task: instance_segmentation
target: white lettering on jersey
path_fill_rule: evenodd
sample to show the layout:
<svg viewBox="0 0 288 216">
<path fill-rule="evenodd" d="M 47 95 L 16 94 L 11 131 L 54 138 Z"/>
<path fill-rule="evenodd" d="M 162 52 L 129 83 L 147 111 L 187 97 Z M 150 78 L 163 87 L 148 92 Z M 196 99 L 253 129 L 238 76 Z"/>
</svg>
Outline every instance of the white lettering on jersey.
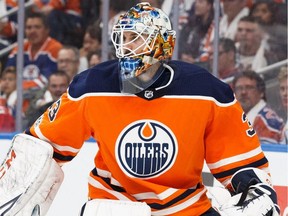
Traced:
<svg viewBox="0 0 288 216">
<path fill-rule="evenodd" d="M 142 120 L 131 123 L 123 129 L 118 138 L 116 143 L 115 152 L 118 164 L 124 173 L 131 177 L 142 178 L 150 178 L 158 176 L 169 170 L 174 163 L 176 159 L 178 151 L 178 143 L 172 131 L 165 125 L 159 122 L 152 120 Z"/>
</svg>

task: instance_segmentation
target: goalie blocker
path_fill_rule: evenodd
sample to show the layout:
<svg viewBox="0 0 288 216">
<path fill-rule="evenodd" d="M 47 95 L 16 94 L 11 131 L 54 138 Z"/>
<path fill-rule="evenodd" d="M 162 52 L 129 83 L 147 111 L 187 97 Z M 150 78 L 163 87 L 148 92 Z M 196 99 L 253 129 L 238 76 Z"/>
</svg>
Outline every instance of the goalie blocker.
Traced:
<svg viewBox="0 0 288 216">
<path fill-rule="evenodd" d="M 18 134 L 13 138 L 11 146 L 6 158 L 2 163 L 0 169 L 0 216 L 15 216 L 45 215 L 49 208 L 63 180 L 64 175 L 62 170 L 53 158 L 53 149 L 51 145 L 46 142 L 28 135 L 22 134 Z"/>
<path fill-rule="evenodd" d="M 214 202 L 215 207 L 222 216 L 280 216 L 280 209 L 277 203 L 277 196 L 275 190 L 273 189 L 270 176 L 265 172 L 259 169 L 253 168 L 246 168 L 240 170 L 233 175 L 231 179 L 231 185 L 234 196 L 231 197 L 229 191 L 223 188 L 210 188 L 209 193 L 211 197 Z"/>
</svg>

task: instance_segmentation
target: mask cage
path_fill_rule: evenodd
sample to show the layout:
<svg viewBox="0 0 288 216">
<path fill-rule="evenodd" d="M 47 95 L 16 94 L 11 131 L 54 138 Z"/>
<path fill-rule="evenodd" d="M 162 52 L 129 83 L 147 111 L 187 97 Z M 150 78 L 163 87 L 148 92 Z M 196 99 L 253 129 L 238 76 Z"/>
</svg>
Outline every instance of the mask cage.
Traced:
<svg viewBox="0 0 288 216">
<path fill-rule="evenodd" d="M 115 48 L 115 53 L 117 57 L 118 58 L 130 57 L 142 56 L 140 55 L 150 54 L 153 50 L 153 48 L 155 44 L 155 40 L 157 33 L 157 29 L 151 28 L 153 27 L 146 26 L 140 23 L 138 23 L 134 25 L 128 24 L 118 24 L 113 27 L 113 30 L 111 36 L 111 40 Z M 133 39 L 129 41 L 124 43 L 125 39 L 125 33 L 129 33 L 133 34 Z M 142 42 L 138 47 L 133 50 L 129 46 L 139 40 L 143 41 Z"/>
</svg>

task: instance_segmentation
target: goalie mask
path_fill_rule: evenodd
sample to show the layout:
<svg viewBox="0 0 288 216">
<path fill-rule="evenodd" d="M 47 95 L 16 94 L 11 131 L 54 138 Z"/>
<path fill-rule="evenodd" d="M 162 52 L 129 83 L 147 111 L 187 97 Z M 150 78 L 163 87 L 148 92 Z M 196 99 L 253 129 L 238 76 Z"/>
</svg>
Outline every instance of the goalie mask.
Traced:
<svg viewBox="0 0 288 216">
<path fill-rule="evenodd" d="M 121 92 L 135 94 L 146 89 L 154 83 L 160 76 L 164 70 L 162 63 L 170 59 L 171 59 L 174 47 L 175 37 L 175 31 L 171 29 L 171 24 L 167 15 L 159 9 L 153 7 L 148 3 L 139 3 L 124 14 L 120 16 L 116 25 L 114 25 L 111 36 L 112 41 L 116 51 L 116 55 L 119 59 L 119 72 L 121 84 Z"/>
</svg>

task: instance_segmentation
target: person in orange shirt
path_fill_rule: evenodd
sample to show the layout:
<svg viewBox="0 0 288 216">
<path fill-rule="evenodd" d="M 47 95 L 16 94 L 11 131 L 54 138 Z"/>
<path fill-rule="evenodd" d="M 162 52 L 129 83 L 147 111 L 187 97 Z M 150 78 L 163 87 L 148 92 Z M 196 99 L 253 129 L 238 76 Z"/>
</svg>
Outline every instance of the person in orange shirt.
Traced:
<svg viewBox="0 0 288 216">
<path fill-rule="evenodd" d="M 89 201 L 82 207 L 80 215 L 130 216 L 165 215 L 181 216 L 226 215 L 279 215 L 276 193 L 273 188 L 269 174 L 268 161 L 261 149 L 257 135 L 247 120 L 246 116 L 236 99 L 230 87 L 199 66 L 179 61 L 171 60 L 176 36 L 168 17 L 163 11 L 146 3 L 139 3 L 123 14 L 113 28 L 111 36 L 118 59 L 101 63 L 75 76 L 67 91 L 23 134 L 16 136 L 16 146 L 20 148 L 29 148 L 30 143 L 44 142 L 53 149 L 49 154 L 60 165 L 72 160 L 80 150 L 84 141 L 93 136 L 97 142 L 99 149 L 94 159 L 95 165 L 89 176 Z M 202 181 L 201 173 L 205 160 L 213 176 L 233 194 L 232 198 L 237 199 L 236 203 L 227 206 L 230 201 L 215 210 L 206 194 L 207 190 Z M 29 199 L 29 204 L 35 211 L 43 205 L 35 199 Z M 11 154 L 12 159 L 19 160 L 17 155 Z M 60 175 L 58 170 L 54 176 L 57 180 Z M 23 139 L 25 144 L 17 145 Z M 40 194 L 38 188 L 36 194 Z"/>
<path fill-rule="evenodd" d="M 23 86 L 24 90 L 35 89 L 41 89 L 45 88 L 48 82 L 48 78 L 52 72 L 57 69 L 57 59 L 58 51 L 62 48 L 62 44 L 60 42 L 49 36 L 49 29 L 47 17 L 42 13 L 35 12 L 27 15 L 25 22 L 25 32 L 26 40 L 24 41 L 23 76 Z M 18 46 L 16 46 L 9 55 L 6 65 L 6 67 L 16 67 L 16 63 L 18 50 Z"/>
<path fill-rule="evenodd" d="M 0 50 L 1 50 L 6 47 L 17 41 L 17 14 L 14 14 L 7 16 L 0 19 Z M 1 16 L 4 15 L 11 10 L 16 7 L 18 6 L 17 1 L 9 0 L 2 0 L 2 3 L 0 0 L 0 12 Z"/>
</svg>

